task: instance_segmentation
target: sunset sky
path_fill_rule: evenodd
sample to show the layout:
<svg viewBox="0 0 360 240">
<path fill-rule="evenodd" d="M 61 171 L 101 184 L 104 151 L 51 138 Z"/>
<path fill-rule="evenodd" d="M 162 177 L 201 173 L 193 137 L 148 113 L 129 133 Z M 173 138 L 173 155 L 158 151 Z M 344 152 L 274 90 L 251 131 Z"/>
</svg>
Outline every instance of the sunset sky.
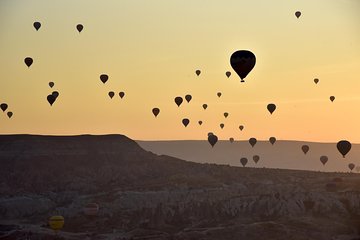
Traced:
<svg viewBox="0 0 360 240">
<path fill-rule="evenodd" d="M 344 139 L 360 144 L 360 0 L 295 0 L 289 1 L 271 0 L 230 0 L 224 1 L 206 0 L 102 0 L 64 0 L 60 1 L 38 0 L 0 0 L 0 103 L 6 102 L 14 115 L 10 120 L 5 113 L 0 112 L 0 134 L 13 134 L 20 133 L 65 135 L 119 133 L 138 140 L 207 139 L 207 132 L 214 132 L 221 140 L 233 137 L 237 140 L 243 140 L 253 137 L 264 140 L 274 135 L 277 139 L 334 142 Z M 256 64 L 243 83 L 231 68 L 229 59 L 234 50 L 251 50 L 256 56 Z M 185 102 L 178 108 L 174 102 L 174 97 L 191 94 L 193 98 L 190 103 Z M 46 99 L 47 95 L 56 90 L 61 94 L 51 108 Z M 266 110 L 267 103 L 275 103 L 278 107 L 272 115 Z M 35 60 L 29 69 L 24 63 L 24 58 L 29 56 Z M 109 74 L 109 80 L 104 85 L 99 78 L 102 73 Z M 156 119 L 152 113 L 152 107 L 160 107 L 160 113 Z M 33 26 L 34 21 L 41 21 L 42 27 L 37 32 Z M 184 118 L 190 118 L 190 124 L 185 128 L 180 121 Z M 80 22 L 85 28 L 80 34 L 75 28 Z M 299 20 L 295 16 L 296 11 L 303 12 Z M 108 95 L 109 90 L 116 94 L 112 100 Z M 118 94 L 122 90 L 126 96 L 121 100 Z M 226 70 L 232 72 L 230 79 L 225 76 Z M 50 81 L 56 82 L 54 88 L 47 86 Z M 337 97 L 333 103 L 329 99 L 331 94 Z M 200 76 L 195 75 L 196 68 L 202 71 Z M 315 77 L 321 80 L 317 85 L 313 82 Z M 223 112 L 229 112 L 229 117 L 224 119 Z M 239 125 L 245 125 L 244 131 L 239 131 Z M 204 103 L 208 104 L 207 111 L 201 107 Z M 220 123 L 225 123 L 224 129 L 219 128 Z M 217 92 L 223 95 L 218 99 Z"/>
</svg>

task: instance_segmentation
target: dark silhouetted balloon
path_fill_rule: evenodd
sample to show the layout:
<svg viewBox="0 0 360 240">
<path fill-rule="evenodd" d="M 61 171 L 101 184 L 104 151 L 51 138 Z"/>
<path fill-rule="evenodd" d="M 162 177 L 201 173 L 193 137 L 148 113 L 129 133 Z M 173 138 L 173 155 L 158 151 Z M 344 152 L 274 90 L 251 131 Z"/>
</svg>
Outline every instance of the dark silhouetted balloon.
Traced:
<svg viewBox="0 0 360 240">
<path fill-rule="evenodd" d="M 276 105 L 272 103 L 271 103 L 267 105 L 267 108 L 271 115 L 276 109 Z"/>
<path fill-rule="evenodd" d="M 49 84 L 50 88 L 54 87 L 54 82 L 49 82 Z"/>
<path fill-rule="evenodd" d="M 11 118 L 13 115 L 14 114 L 10 111 L 8 112 L 7 113 L 8 118 Z"/>
<path fill-rule="evenodd" d="M 306 153 L 307 155 L 307 153 L 309 150 L 310 149 L 308 145 L 303 145 L 301 148 L 305 155 Z"/>
<path fill-rule="evenodd" d="M 240 131 L 242 131 L 244 128 L 244 126 L 242 125 L 239 126 Z"/>
<path fill-rule="evenodd" d="M 232 138 L 229 138 L 229 140 L 232 144 L 234 142 L 234 138 L 230 137 Z"/>
<path fill-rule="evenodd" d="M 355 167 L 356 166 L 352 163 L 348 164 L 348 168 L 350 169 L 351 172 Z"/>
<path fill-rule="evenodd" d="M 346 154 L 350 151 L 352 146 L 350 142 L 346 140 L 342 140 L 337 143 L 337 147 L 338 151 L 342 154 L 343 158 L 345 158 Z"/>
<path fill-rule="evenodd" d="M 59 96 L 59 92 L 57 91 L 53 91 L 52 94 L 55 98 L 55 99 Z"/>
<path fill-rule="evenodd" d="M 114 97 L 115 93 L 113 91 L 109 91 L 108 94 L 111 99 Z"/>
<path fill-rule="evenodd" d="M 230 63 L 235 72 L 238 74 L 241 79 L 241 83 L 245 81 L 243 80 L 254 67 L 256 62 L 256 58 L 254 54 L 252 52 L 245 50 L 240 50 L 233 53 L 230 58 Z"/>
<path fill-rule="evenodd" d="M 222 123 L 220 125 L 221 130 L 222 129 L 223 129 L 225 125 Z"/>
<path fill-rule="evenodd" d="M 152 109 L 152 113 L 153 113 L 156 118 L 160 112 L 160 109 L 158 108 L 154 108 Z"/>
<path fill-rule="evenodd" d="M 217 95 L 219 98 L 221 97 L 222 93 L 220 92 L 218 92 Z"/>
<path fill-rule="evenodd" d="M 108 78 L 109 78 L 107 74 L 101 74 L 100 76 L 100 80 L 105 84 L 108 80 Z"/>
<path fill-rule="evenodd" d="M 47 96 L 47 100 L 51 106 L 52 106 L 56 99 L 57 98 L 53 95 L 51 94 Z"/>
<path fill-rule="evenodd" d="M 295 14 L 295 15 L 298 19 L 301 15 L 301 12 L 300 11 L 296 11 Z"/>
<path fill-rule="evenodd" d="M 119 92 L 119 95 L 121 99 L 125 96 L 125 93 L 123 92 Z"/>
<path fill-rule="evenodd" d="M 76 27 L 76 29 L 77 29 L 80 34 L 83 29 L 83 25 L 82 24 L 78 24 Z"/>
<path fill-rule="evenodd" d="M 321 156 L 320 159 L 321 163 L 324 165 L 327 163 L 328 159 L 328 157 L 326 156 Z"/>
<path fill-rule="evenodd" d="M 39 22 L 34 22 L 33 25 L 37 32 L 40 28 L 41 26 L 41 23 Z"/>
<path fill-rule="evenodd" d="M 197 122 L 199 123 L 197 124 L 202 125 L 203 122 L 201 120 Z"/>
<path fill-rule="evenodd" d="M 186 118 L 185 117 L 182 121 L 183 124 L 186 128 L 190 122 L 190 120 Z"/>
<path fill-rule="evenodd" d="M 261 158 L 257 155 L 254 155 L 253 157 L 253 161 L 254 161 L 256 165 L 257 163 L 260 159 Z"/>
<path fill-rule="evenodd" d="M 8 106 L 6 103 L 2 103 L 1 105 L 0 103 L 0 107 L 3 112 L 5 112 L 7 110 Z"/>
<path fill-rule="evenodd" d="M 319 80 L 320 79 L 315 78 L 314 81 L 315 84 L 318 84 Z"/>
<path fill-rule="evenodd" d="M 208 106 L 207 104 L 203 104 L 202 106 L 204 110 L 206 110 Z"/>
<path fill-rule="evenodd" d="M 176 96 L 174 100 L 178 107 L 180 107 L 181 103 L 182 105 L 183 99 L 183 98 L 178 96 L 177 98 Z"/>
<path fill-rule="evenodd" d="M 195 72 L 198 77 L 201 73 L 201 71 L 200 70 L 196 70 Z"/>
<path fill-rule="evenodd" d="M 330 96 L 331 103 L 332 102 L 336 99 L 335 98 L 334 96 Z"/>
<path fill-rule="evenodd" d="M 185 96 L 186 101 L 189 103 L 191 101 L 192 97 L 190 94 L 189 94 Z"/>
<path fill-rule="evenodd" d="M 32 65 L 33 61 L 34 60 L 30 57 L 26 57 L 24 60 L 25 64 L 29 67 Z"/>
<path fill-rule="evenodd" d="M 255 138 L 251 138 L 250 137 L 249 142 L 252 147 L 254 147 L 257 142 L 257 139 Z"/>
<path fill-rule="evenodd" d="M 276 141 L 276 138 L 275 137 L 271 137 L 270 136 L 269 141 L 273 146 Z"/>
<path fill-rule="evenodd" d="M 230 115 L 226 112 L 223 114 L 225 118 L 226 118 Z"/>
<path fill-rule="evenodd" d="M 213 148 L 214 146 L 217 142 L 218 141 L 218 137 L 216 135 L 212 134 L 208 134 L 208 141 Z"/>
<path fill-rule="evenodd" d="M 240 163 L 241 163 L 244 168 L 248 162 L 248 159 L 246 158 L 242 158 L 240 159 Z"/>
<path fill-rule="evenodd" d="M 231 72 L 229 71 L 228 71 L 225 73 L 228 78 L 231 76 Z"/>
</svg>

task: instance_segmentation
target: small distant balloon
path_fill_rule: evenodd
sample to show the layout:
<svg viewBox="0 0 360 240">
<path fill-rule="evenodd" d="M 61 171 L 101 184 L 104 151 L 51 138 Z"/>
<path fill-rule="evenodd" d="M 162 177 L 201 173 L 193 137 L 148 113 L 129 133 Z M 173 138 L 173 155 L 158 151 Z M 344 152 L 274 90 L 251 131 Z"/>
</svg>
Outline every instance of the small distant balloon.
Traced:
<svg viewBox="0 0 360 240">
<path fill-rule="evenodd" d="M 183 124 L 186 128 L 190 122 L 190 120 L 186 118 L 185 117 L 182 121 Z"/>
<path fill-rule="evenodd" d="M 244 126 L 242 125 L 239 126 L 240 131 L 242 131 L 244 128 Z"/>
<path fill-rule="evenodd" d="M 240 159 L 240 163 L 241 163 L 244 168 L 248 162 L 248 159 L 246 158 L 242 158 Z"/>
<path fill-rule="evenodd" d="M 201 71 L 200 70 L 196 70 L 195 72 L 198 77 L 201 73 Z"/>
<path fill-rule="evenodd" d="M 114 97 L 115 93 L 113 91 L 109 91 L 108 94 L 111 99 Z"/>
<path fill-rule="evenodd" d="M 220 125 L 221 130 L 222 129 L 223 129 L 225 125 L 222 123 Z"/>
<path fill-rule="evenodd" d="M 320 159 L 321 163 L 324 165 L 327 163 L 328 159 L 328 157 L 326 156 L 321 156 Z"/>
<path fill-rule="evenodd" d="M 61 230 L 63 228 L 64 224 L 64 217 L 62 216 L 52 216 L 49 220 L 49 226 L 52 230 L 57 231 Z"/>
<path fill-rule="evenodd" d="M 182 105 L 183 99 L 183 98 L 179 96 L 177 98 L 176 96 L 174 100 L 177 106 L 180 107 L 181 103 Z"/>
<path fill-rule="evenodd" d="M 295 14 L 295 15 L 298 19 L 301 15 L 301 12 L 300 11 L 296 11 Z"/>
<path fill-rule="evenodd" d="M 352 145 L 349 141 L 345 140 L 342 140 L 337 143 L 337 148 L 338 150 L 342 155 L 344 159 L 346 155 L 351 149 Z"/>
<path fill-rule="evenodd" d="M 220 92 L 218 92 L 217 95 L 219 98 L 221 97 L 222 93 Z"/>
<path fill-rule="evenodd" d="M 191 101 L 192 97 L 190 94 L 189 94 L 185 96 L 186 101 L 189 103 Z"/>
<path fill-rule="evenodd" d="M 230 137 L 229 140 L 232 144 L 234 142 L 234 138 Z"/>
<path fill-rule="evenodd" d="M 202 125 L 203 122 L 201 120 L 197 122 L 199 123 L 197 124 Z"/>
<path fill-rule="evenodd" d="M 231 76 L 231 72 L 229 71 L 228 71 L 225 73 L 228 78 Z"/>
<path fill-rule="evenodd" d="M 235 72 L 238 74 L 241 79 L 241 82 L 244 82 L 244 79 L 250 72 L 254 67 L 256 62 L 256 58 L 254 54 L 250 51 L 246 50 L 240 50 L 233 53 L 230 58 L 230 63 Z"/>
<path fill-rule="evenodd" d="M 160 112 L 160 109 L 158 108 L 154 108 L 153 107 L 152 112 L 155 117 L 157 117 Z"/>
<path fill-rule="evenodd" d="M 270 113 L 271 115 L 276 109 L 276 105 L 272 103 L 271 103 L 267 105 L 267 109 Z"/>
<path fill-rule="evenodd" d="M 125 93 L 123 92 L 119 92 L 119 95 L 121 99 L 125 96 Z"/>
<path fill-rule="evenodd" d="M 315 78 L 314 81 L 315 84 L 318 84 L 319 80 L 318 78 Z"/>
<path fill-rule="evenodd" d="M 303 145 L 301 148 L 305 155 L 306 153 L 307 155 L 307 153 L 309 150 L 310 149 L 308 145 Z"/>
<path fill-rule="evenodd" d="M 350 169 L 351 172 L 355 167 L 356 166 L 352 163 L 348 164 L 348 168 Z"/>
<path fill-rule="evenodd" d="M 109 78 L 107 74 L 101 74 L 100 76 L 100 80 L 105 84 L 108 80 L 108 78 Z"/>
<path fill-rule="evenodd" d="M 53 91 L 51 95 L 52 95 L 56 98 L 55 99 L 59 96 L 59 92 L 57 91 Z"/>
<path fill-rule="evenodd" d="M 218 137 L 216 135 L 212 134 L 208 134 L 208 141 L 213 148 L 214 146 L 217 142 L 218 141 Z"/>
<path fill-rule="evenodd" d="M 269 141 L 273 146 L 276 141 L 276 138 L 275 137 L 271 137 L 270 136 Z"/>
<path fill-rule="evenodd" d="M 8 113 L 7 111 L 7 115 L 9 119 L 13 116 L 13 114 L 10 110 Z"/>
<path fill-rule="evenodd" d="M 229 115 L 228 112 L 226 112 L 223 114 L 226 119 Z"/>
<path fill-rule="evenodd" d="M 33 25 L 37 32 L 40 28 L 41 26 L 41 23 L 39 22 L 34 22 Z"/>
<path fill-rule="evenodd" d="M 32 65 L 33 61 L 34 60 L 30 57 L 26 57 L 24 60 L 25 64 L 29 67 Z"/>
<path fill-rule="evenodd" d="M 254 155 L 253 157 L 253 161 L 254 161 L 256 165 L 257 163 L 260 159 L 261 158 L 257 155 Z"/>
<path fill-rule="evenodd" d="M 81 33 L 83 29 L 83 25 L 81 24 L 77 24 L 76 29 L 77 29 L 79 33 Z"/>
<path fill-rule="evenodd" d="M 204 110 L 206 110 L 208 106 L 207 104 L 203 104 L 202 106 Z"/>
<path fill-rule="evenodd" d="M 51 106 L 52 106 L 56 99 L 57 98 L 53 95 L 51 94 L 47 96 L 47 100 Z"/>
<path fill-rule="evenodd" d="M 49 82 L 49 87 L 52 88 L 54 87 L 54 82 Z"/>
<path fill-rule="evenodd" d="M 5 112 L 7 110 L 8 106 L 6 103 L 2 103 L 1 105 L 0 103 L 0 107 L 3 112 Z"/>
<path fill-rule="evenodd" d="M 355 172 L 360 172 L 360 166 L 356 166 L 355 170 L 357 171 Z"/>
<path fill-rule="evenodd" d="M 331 103 L 332 102 L 336 99 L 335 98 L 334 96 L 330 96 Z"/>
<path fill-rule="evenodd" d="M 250 137 L 249 142 L 252 147 L 254 147 L 257 142 L 257 139 L 255 138 L 251 138 Z"/>
</svg>

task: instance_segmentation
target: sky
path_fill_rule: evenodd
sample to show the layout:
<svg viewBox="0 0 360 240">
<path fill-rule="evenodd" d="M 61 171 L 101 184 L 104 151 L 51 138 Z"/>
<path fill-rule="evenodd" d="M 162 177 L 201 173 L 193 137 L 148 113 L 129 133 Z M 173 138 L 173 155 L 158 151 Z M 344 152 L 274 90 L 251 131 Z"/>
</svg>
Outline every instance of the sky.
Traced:
<svg viewBox="0 0 360 240">
<path fill-rule="evenodd" d="M 40 134 L 63 135 L 92 134 L 123 134 L 135 140 L 154 140 L 207 139 L 207 132 L 213 132 L 221 139 L 245 140 L 254 137 L 260 140 L 274 136 L 279 140 L 297 140 L 323 142 L 335 142 L 344 139 L 360 144 L 360 0 L 294 0 L 290 1 L 272 0 L 229 0 L 225 1 L 177 0 L 120 0 L 64 0 L 60 1 L 38 0 L 0 0 L 0 102 L 8 104 L 13 115 L 10 120 L 5 113 L 0 112 L 0 134 Z M 232 69 L 229 61 L 231 54 L 238 50 L 251 50 L 256 56 L 256 64 L 243 83 Z M 192 94 L 192 100 L 177 107 L 173 98 Z M 51 107 L 45 98 L 53 91 L 57 91 L 61 94 Z M 24 63 L 24 58 L 29 56 L 35 60 L 29 69 Z M 276 104 L 277 108 L 272 115 L 265 108 L 270 103 Z M 109 79 L 104 85 L 98 77 L 104 73 L 109 75 Z M 154 107 L 160 108 L 160 114 L 155 118 L 151 112 Z M 41 21 L 41 28 L 37 32 L 33 26 L 34 21 Z M 191 120 L 186 128 L 182 124 L 183 117 Z M 80 23 L 85 27 L 80 34 L 75 27 Z M 116 92 L 113 100 L 107 95 L 110 90 Z M 51 80 L 56 84 L 52 89 L 47 85 Z M 122 90 L 126 96 L 121 100 L 118 94 Z M 295 17 L 295 11 L 302 11 L 299 19 Z M 225 75 L 225 71 L 233 72 L 229 79 Z M 334 103 L 328 99 L 332 95 L 336 97 Z M 200 77 L 194 73 L 197 69 L 201 70 Z M 229 112 L 228 118 L 224 119 L 223 112 Z M 205 111 L 201 106 L 205 103 L 209 105 Z M 320 80 L 318 84 L 313 83 L 314 77 Z M 244 131 L 239 131 L 239 125 L 244 125 Z M 221 92 L 222 96 L 217 98 L 217 92 Z M 222 122 L 226 127 L 220 128 Z"/>
</svg>

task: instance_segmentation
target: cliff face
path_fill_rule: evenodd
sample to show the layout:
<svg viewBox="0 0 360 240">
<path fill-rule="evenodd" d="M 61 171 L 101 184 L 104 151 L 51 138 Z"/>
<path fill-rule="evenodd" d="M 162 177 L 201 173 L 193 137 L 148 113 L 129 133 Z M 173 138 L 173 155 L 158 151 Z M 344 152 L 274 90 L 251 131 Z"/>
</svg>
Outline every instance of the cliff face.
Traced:
<svg viewBox="0 0 360 240">
<path fill-rule="evenodd" d="M 19 135 L 15 136 L 0 136 L 0 197 L 0 239 L 20 239 L 26 232 L 31 231 L 33 239 L 51 239 L 53 233 L 45 226 L 50 215 L 61 214 L 65 219 L 65 227 L 58 237 L 64 239 L 86 239 L 86 235 L 92 235 L 88 239 L 257 239 L 350 239 L 357 239 L 360 228 L 360 178 L 358 174 L 340 173 L 332 173 L 254 168 L 243 168 L 218 165 L 192 163 L 166 156 L 159 156 L 143 150 L 133 141 L 122 135 L 57 137 Z M 100 207 L 98 216 L 90 218 L 84 215 L 83 208 L 89 202 L 97 202 Z"/>
</svg>

